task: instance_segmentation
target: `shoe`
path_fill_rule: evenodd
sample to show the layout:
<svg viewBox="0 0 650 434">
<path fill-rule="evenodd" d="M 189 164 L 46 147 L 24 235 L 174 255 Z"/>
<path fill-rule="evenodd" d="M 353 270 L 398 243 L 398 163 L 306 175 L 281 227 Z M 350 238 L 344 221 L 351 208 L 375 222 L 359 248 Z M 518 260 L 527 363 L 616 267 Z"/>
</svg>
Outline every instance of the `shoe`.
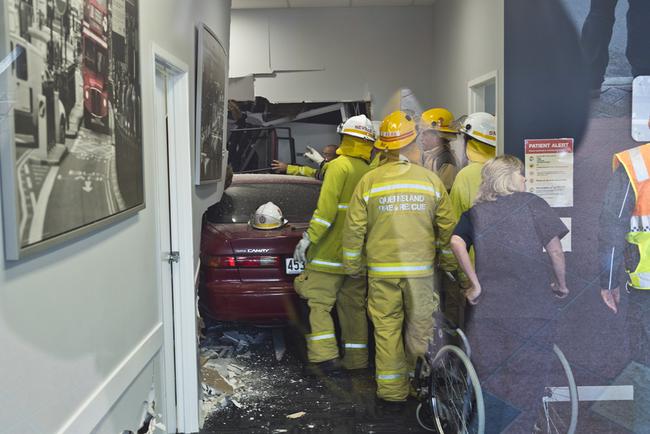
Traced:
<svg viewBox="0 0 650 434">
<path fill-rule="evenodd" d="M 309 376 L 319 377 L 330 376 L 339 376 L 343 373 L 343 369 L 341 364 L 340 359 L 336 358 L 327 361 L 315 363 L 309 363 L 305 365 L 304 369 L 304 373 Z"/>
<path fill-rule="evenodd" d="M 406 409 L 406 400 L 400 401 L 389 401 L 378 398 L 376 398 L 376 412 L 378 416 L 385 415 L 398 415 L 403 413 Z"/>
</svg>

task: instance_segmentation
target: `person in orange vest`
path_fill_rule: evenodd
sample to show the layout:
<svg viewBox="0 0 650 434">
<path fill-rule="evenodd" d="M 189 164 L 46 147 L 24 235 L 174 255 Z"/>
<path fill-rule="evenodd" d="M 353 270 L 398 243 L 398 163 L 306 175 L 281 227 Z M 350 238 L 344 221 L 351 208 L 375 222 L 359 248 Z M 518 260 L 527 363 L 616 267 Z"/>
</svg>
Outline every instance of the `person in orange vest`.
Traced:
<svg viewBox="0 0 650 434">
<path fill-rule="evenodd" d="M 617 315 L 620 310 L 621 292 L 620 286 L 624 284 L 627 301 L 625 320 L 625 332 L 633 349 L 645 351 L 650 343 L 650 318 L 647 313 L 650 309 L 650 143 L 615 154 L 613 161 L 614 171 L 607 188 L 599 223 L 600 295 L 606 306 Z M 635 418 L 632 432 L 641 432 L 647 430 L 647 425 Z M 633 414 L 647 409 L 636 408 L 637 403 Z M 627 272 L 627 277 L 623 272 L 623 263 Z"/>
<path fill-rule="evenodd" d="M 643 292 L 650 289 L 650 143 L 644 145 L 616 154 L 613 159 L 614 173 L 608 185 L 600 218 L 599 248 L 600 262 L 600 294 L 606 306 L 614 312 L 618 313 L 621 294 L 620 287 L 623 275 L 623 261 L 627 272 L 627 280 L 625 284 L 632 303 L 641 304 L 650 307 L 650 293 Z"/>
</svg>

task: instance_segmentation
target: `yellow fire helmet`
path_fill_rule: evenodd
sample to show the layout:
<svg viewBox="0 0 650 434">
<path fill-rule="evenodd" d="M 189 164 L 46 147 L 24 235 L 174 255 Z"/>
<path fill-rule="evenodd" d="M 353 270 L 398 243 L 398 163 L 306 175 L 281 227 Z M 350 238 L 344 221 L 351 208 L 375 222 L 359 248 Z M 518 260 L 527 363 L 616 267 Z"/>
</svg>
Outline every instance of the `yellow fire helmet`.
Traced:
<svg viewBox="0 0 650 434">
<path fill-rule="evenodd" d="M 379 139 L 375 145 L 376 149 L 389 151 L 394 150 L 398 150 L 412 143 L 417 137 L 416 123 L 411 116 L 402 111 L 395 111 L 387 116 L 382 122 L 380 126 Z"/>
<path fill-rule="evenodd" d="M 259 207 L 251 218 L 249 223 L 253 228 L 267 230 L 276 229 L 283 226 L 288 222 L 283 217 L 280 208 L 271 202 L 267 202 Z"/>
<path fill-rule="evenodd" d="M 453 114 L 448 110 L 444 108 L 432 108 L 422 113 L 421 118 L 421 125 L 424 130 L 431 129 L 445 133 L 450 133 L 454 134 L 459 132 L 453 127 L 454 118 Z"/>
</svg>

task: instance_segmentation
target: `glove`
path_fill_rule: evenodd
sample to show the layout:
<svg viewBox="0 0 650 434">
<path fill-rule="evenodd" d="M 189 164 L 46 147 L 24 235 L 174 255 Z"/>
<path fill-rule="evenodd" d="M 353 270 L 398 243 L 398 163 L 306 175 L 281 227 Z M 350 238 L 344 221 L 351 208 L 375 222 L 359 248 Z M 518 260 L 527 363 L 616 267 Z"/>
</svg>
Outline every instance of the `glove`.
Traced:
<svg viewBox="0 0 650 434">
<path fill-rule="evenodd" d="M 324 158 L 320 153 L 310 146 L 307 146 L 307 152 L 304 153 L 304 156 L 320 166 L 320 165 L 324 160 Z"/>
<path fill-rule="evenodd" d="M 306 252 L 311 243 L 308 234 L 304 232 L 301 239 L 294 250 L 293 259 L 297 261 L 301 261 L 306 263 Z"/>
</svg>

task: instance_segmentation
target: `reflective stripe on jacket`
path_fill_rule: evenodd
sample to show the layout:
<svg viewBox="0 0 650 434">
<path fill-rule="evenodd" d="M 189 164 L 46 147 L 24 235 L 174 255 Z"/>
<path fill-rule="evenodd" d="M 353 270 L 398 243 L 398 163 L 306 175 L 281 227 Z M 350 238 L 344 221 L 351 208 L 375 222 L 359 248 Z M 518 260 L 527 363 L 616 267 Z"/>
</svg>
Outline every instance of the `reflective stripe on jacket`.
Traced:
<svg viewBox="0 0 650 434">
<path fill-rule="evenodd" d="M 368 163 L 361 158 L 351 157 L 342 155 L 326 164 L 327 168 L 327 175 L 323 182 L 317 206 L 309 225 L 307 233 L 312 243 L 307 253 L 307 263 L 306 268 L 329 273 L 344 274 L 343 267 L 341 242 L 344 222 L 350 198 L 356 185 L 363 175 L 370 169 Z"/>
<path fill-rule="evenodd" d="M 650 143 L 614 155 L 614 168 L 621 164 L 625 169 L 635 192 L 636 204 L 630 222 L 630 229 L 627 235 L 627 241 L 639 248 L 640 260 L 635 270 L 628 269 L 630 285 L 638 289 L 650 290 Z"/>
<path fill-rule="evenodd" d="M 449 240 L 456 223 L 456 217 L 442 181 L 433 172 L 402 160 L 388 162 L 369 172 L 359 183 L 350 201 L 343 238 L 344 265 L 347 274 L 358 274 L 362 272 L 364 247 L 367 258 L 369 276 L 391 278 L 430 276 L 433 272 L 437 236 L 444 249 L 448 249 Z"/>
</svg>

